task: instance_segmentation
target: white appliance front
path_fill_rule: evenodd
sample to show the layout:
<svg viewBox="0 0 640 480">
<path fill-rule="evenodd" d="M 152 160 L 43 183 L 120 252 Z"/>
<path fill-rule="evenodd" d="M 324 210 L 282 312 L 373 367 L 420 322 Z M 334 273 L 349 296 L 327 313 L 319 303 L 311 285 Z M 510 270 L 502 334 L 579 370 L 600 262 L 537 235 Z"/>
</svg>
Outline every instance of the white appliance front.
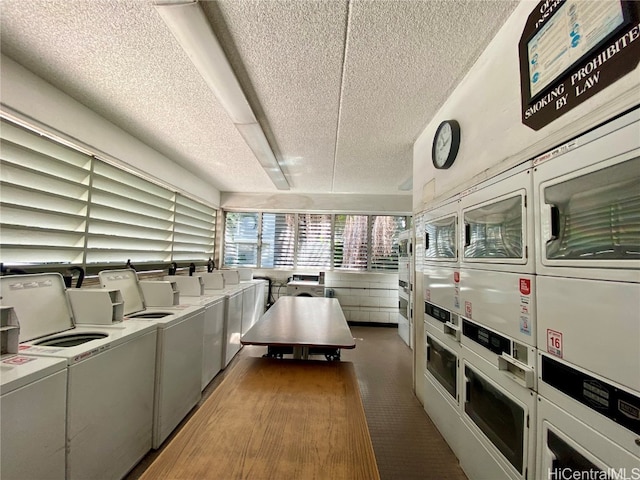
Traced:
<svg viewBox="0 0 640 480">
<path fill-rule="evenodd" d="M 325 297 L 325 289 L 324 285 L 320 285 L 317 281 L 296 280 L 288 282 L 287 287 L 287 295 L 292 296 L 315 297 Z"/>
<path fill-rule="evenodd" d="M 460 201 L 459 194 L 423 212 L 422 221 L 424 225 L 424 236 L 423 241 L 424 253 L 423 264 L 440 265 L 444 264 L 452 266 L 459 266 L 459 227 Z"/>
<path fill-rule="evenodd" d="M 223 338 L 222 365 L 222 370 L 227 366 L 242 347 L 240 340 L 242 333 L 243 305 L 243 289 L 238 285 L 232 285 L 219 290 L 209 289 L 205 289 L 206 295 L 224 295 L 225 299 L 224 331 Z"/>
<path fill-rule="evenodd" d="M 536 393 L 532 390 L 518 385 L 502 373 L 495 364 L 462 345 L 461 350 L 462 421 L 463 431 L 460 436 L 459 460 L 462 468 L 470 480 L 503 478 L 522 480 L 536 478 L 535 469 L 535 438 Z"/>
<path fill-rule="evenodd" d="M 456 341 L 443 335 L 441 331 L 424 321 L 425 337 L 426 359 L 424 367 L 425 383 L 424 409 L 438 429 L 456 456 L 460 456 L 460 436 L 462 432 L 462 427 L 460 409 L 460 344 Z"/>
<path fill-rule="evenodd" d="M 0 277 L 2 303 L 13 307 L 20 322 L 20 354 L 66 359 L 67 370 L 66 478 L 98 479 L 123 477 L 150 449 L 153 418 L 154 377 L 157 335 L 155 326 L 142 323 L 120 325 L 116 328 L 102 327 L 74 327 L 62 277 L 59 273 Z"/>
<path fill-rule="evenodd" d="M 256 299 L 255 304 L 255 308 L 253 324 L 255 324 L 262 316 L 265 313 L 266 309 L 268 290 L 268 281 L 263 279 L 255 279 L 251 281 L 255 283 L 256 292 L 255 295 Z"/>
<path fill-rule="evenodd" d="M 158 319 L 142 320 L 127 320 L 128 323 L 139 322 L 148 322 L 156 325 L 158 333 L 156 364 L 154 408 L 153 442 L 152 447 L 158 449 L 178 425 L 201 399 L 204 324 L 205 310 L 201 305 L 180 305 L 175 314 Z M 157 307 L 157 311 L 165 313 L 172 307 Z M 156 308 L 150 308 L 145 311 L 153 314 Z"/>
<path fill-rule="evenodd" d="M 449 328 L 460 328 L 457 320 L 460 309 L 460 279 L 461 277 L 459 268 L 447 266 L 433 265 L 424 265 L 423 270 L 423 281 L 425 308 L 425 314 L 429 314 L 429 318 L 425 317 L 426 320 L 435 325 L 442 327 L 447 324 Z"/>
<path fill-rule="evenodd" d="M 225 335 L 223 363 L 223 368 L 227 366 L 238 352 L 240 351 L 241 345 L 240 341 L 242 328 L 242 320 L 243 298 L 242 291 L 238 290 L 234 292 L 230 292 L 227 298 L 227 307 L 225 329 Z"/>
<path fill-rule="evenodd" d="M 604 281 L 559 277 L 537 276 L 538 305 L 537 309 L 539 349 L 619 384 L 635 390 L 640 391 L 640 295 L 640 283 Z"/>
<path fill-rule="evenodd" d="M 247 282 L 241 282 L 240 285 L 243 289 L 243 309 L 241 327 L 241 334 L 243 335 L 252 327 L 256 320 L 255 316 L 256 310 L 256 291 L 255 284 Z"/>
<path fill-rule="evenodd" d="M 400 288 L 398 295 L 398 313 L 397 320 L 398 326 L 398 334 L 403 341 L 409 346 L 411 345 L 411 338 L 410 303 L 410 296 L 401 289 Z"/>
<path fill-rule="evenodd" d="M 203 390 L 222 369 L 223 338 L 224 336 L 224 322 L 226 298 L 224 295 L 205 295 L 201 296 L 182 296 L 181 301 L 188 304 L 202 305 L 205 309 L 204 314 L 203 337 L 202 370 L 202 374 L 201 389 Z"/>
<path fill-rule="evenodd" d="M 138 283 L 137 273 L 131 270 L 100 271 L 99 275 L 103 288 L 120 289 L 122 294 L 127 324 L 148 324 L 157 329 L 157 340 L 155 378 L 155 390 L 153 408 L 153 424 L 152 447 L 157 450 L 160 446 L 201 398 L 204 321 L 204 306 L 183 304 L 171 306 L 144 308 L 144 301 Z"/>
<path fill-rule="evenodd" d="M 640 283 L 640 231 L 637 227 L 640 208 L 640 110 L 637 109 L 548 153 L 535 159 L 534 182 L 537 199 L 535 203 L 536 230 L 537 256 L 537 271 L 538 275 L 594 279 Z"/>
<path fill-rule="evenodd" d="M 574 410 L 565 410 L 554 404 L 542 396 L 538 396 L 537 417 L 538 442 L 537 447 L 537 471 L 540 478 L 620 478 L 631 479 L 635 477 L 640 478 L 640 457 L 622 448 L 615 442 L 601 433 L 600 425 L 602 421 L 597 414 L 582 416 Z"/>
<path fill-rule="evenodd" d="M 460 271 L 460 293 L 461 313 L 463 317 L 474 321 L 531 346 L 536 346 L 536 276 L 529 274 L 484 270 L 465 268 Z"/>
<path fill-rule="evenodd" d="M 67 386 L 67 362 L 63 359 L 14 355 L 3 355 L 0 361 L 0 461 L 3 479 L 27 479 L 52 478 L 61 479 L 65 477 L 66 424 Z"/>
<path fill-rule="evenodd" d="M 534 242 L 534 210 L 529 201 L 532 189 L 532 163 L 528 161 L 466 191 L 461 194 L 461 266 L 475 268 L 533 274 L 535 267 L 533 250 Z"/>
<path fill-rule="evenodd" d="M 538 359 L 539 363 L 538 370 L 539 374 L 538 389 L 539 394 L 553 404 L 593 428 L 601 435 L 631 454 L 636 458 L 637 466 L 640 467 L 640 392 L 634 391 L 549 355 L 539 351 Z M 599 450 L 595 449 L 591 452 L 597 455 Z"/>
</svg>

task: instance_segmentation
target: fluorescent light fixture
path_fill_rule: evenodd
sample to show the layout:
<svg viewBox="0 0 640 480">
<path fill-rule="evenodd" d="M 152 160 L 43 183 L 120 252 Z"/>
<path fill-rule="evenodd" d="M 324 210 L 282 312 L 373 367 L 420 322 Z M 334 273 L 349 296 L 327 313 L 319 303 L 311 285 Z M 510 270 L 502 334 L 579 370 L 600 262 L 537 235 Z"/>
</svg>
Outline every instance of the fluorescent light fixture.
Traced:
<svg viewBox="0 0 640 480">
<path fill-rule="evenodd" d="M 288 182 L 284 176 L 262 129 L 258 123 L 251 124 L 236 124 L 237 129 L 256 156 L 258 160 L 277 188 L 281 190 L 289 190 Z"/>
<path fill-rule="evenodd" d="M 155 0 L 155 7 L 158 12 L 228 114 L 248 145 L 275 185 L 280 190 L 289 190 L 289 185 L 248 102 L 231 66 L 197 0 Z"/>
</svg>

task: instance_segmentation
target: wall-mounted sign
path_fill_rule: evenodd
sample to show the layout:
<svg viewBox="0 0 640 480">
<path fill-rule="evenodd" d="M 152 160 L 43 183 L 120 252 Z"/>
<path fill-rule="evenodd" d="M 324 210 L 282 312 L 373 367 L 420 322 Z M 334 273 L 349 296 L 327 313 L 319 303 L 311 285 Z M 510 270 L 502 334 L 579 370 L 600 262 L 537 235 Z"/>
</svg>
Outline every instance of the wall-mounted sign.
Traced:
<svg viewBox="0 0 640 480">
<path fill-rule="evenodd" d="M 596 1 L 574 0 L 544 0 L 539 3 L 528 18 L 519 43 L 522 114 L 522 122 L 537 131 L 636 68 L 640 60 L 640 2 L 617 0 Z"/>
</svg>

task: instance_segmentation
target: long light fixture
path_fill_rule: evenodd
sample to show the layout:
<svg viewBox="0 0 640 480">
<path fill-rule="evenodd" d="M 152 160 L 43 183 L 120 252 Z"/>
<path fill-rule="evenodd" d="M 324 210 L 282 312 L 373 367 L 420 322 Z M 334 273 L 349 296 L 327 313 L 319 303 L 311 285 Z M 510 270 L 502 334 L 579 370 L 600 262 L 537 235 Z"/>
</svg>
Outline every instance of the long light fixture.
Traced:
<svg viewBox="0 0 640 480">
<path fill-rule="evenodd" d="M 289 185 L 261 127 L 252 110 L 230 64 L 197 0 L 156 0 L 153 4 L 160 15 L 228 114 L 238 130 L 278 190 L 289 190 Z"/>
</svg>

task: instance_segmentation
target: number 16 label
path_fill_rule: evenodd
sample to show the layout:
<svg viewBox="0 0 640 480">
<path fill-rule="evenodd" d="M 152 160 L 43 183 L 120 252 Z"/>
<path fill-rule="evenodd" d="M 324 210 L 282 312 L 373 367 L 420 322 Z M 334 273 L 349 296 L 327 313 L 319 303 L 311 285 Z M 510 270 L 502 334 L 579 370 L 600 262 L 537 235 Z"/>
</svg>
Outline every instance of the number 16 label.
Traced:
<svg viewBox="0 0 640 480">
<path fill-rule="evenodd" d="M 547 329 L 547 352 L 560 358 L 564 357 L 562 353 L 563 348 L 562 333 L 555 331 L 556 330 Z"/>
</svg>

